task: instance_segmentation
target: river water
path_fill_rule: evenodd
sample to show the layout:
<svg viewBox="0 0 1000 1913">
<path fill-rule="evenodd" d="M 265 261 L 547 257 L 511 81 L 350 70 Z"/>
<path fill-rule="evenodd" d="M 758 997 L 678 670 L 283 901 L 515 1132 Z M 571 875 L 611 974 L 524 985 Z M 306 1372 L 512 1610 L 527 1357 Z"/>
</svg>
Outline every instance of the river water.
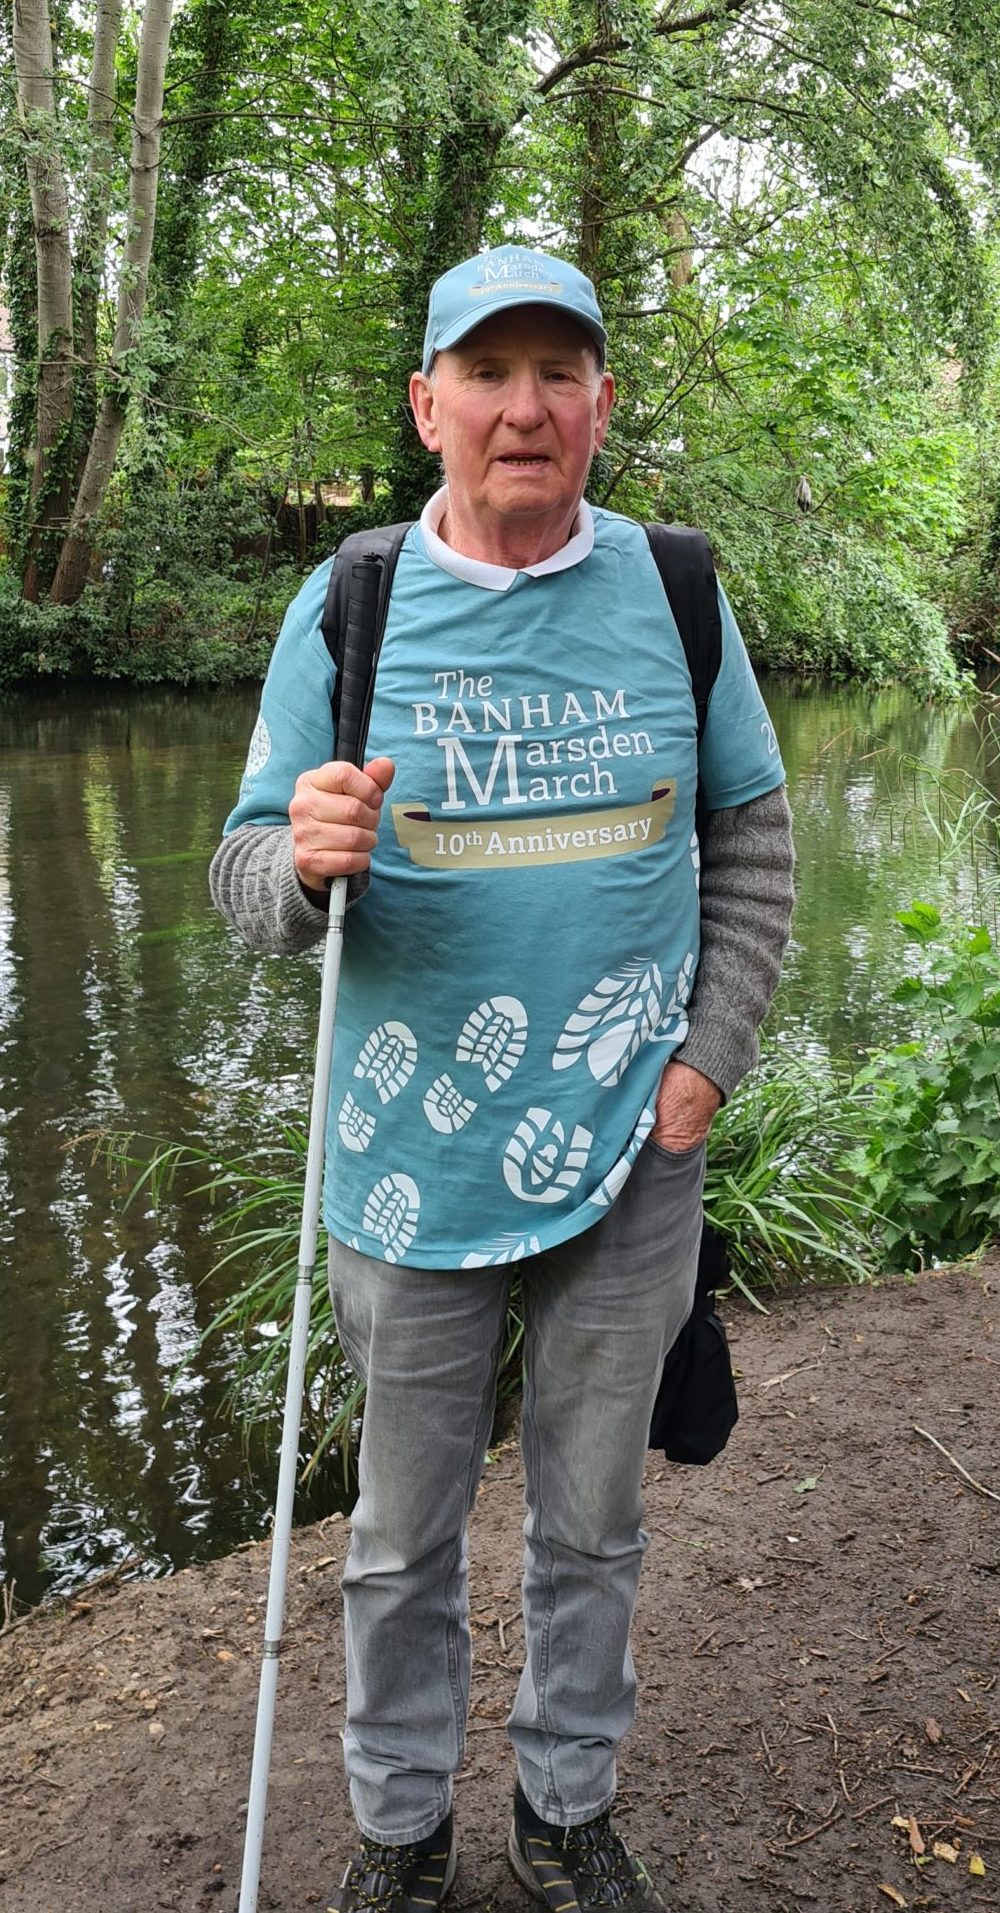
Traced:
<svg viewBox="0 0 1000 1913">
<path fill-rule="evenodd" d="M 218 1254 L 207 1196 L 174 1194 L 155 1210 L 145 1195 L 125 1206 L 129 1182 L 109 1170 L 99 1139 L 113 1133 L 191 1143 L 229 1155 L 267 1140 L 278 1118 L 305 1107 L 318 993 L 318 960 L 254 957 L 211 911 L 206 864 L 237 789 L 258 697 L 250 687 L 236 692 L 70 691 L 0 704 L 0 1568 L 18 1606 L 69 1588 L 133 1555 L 146 1573 L 220 1553 L 264 1529 L 273 1490 L 273 1457 L 243 1450 L 238 1430 L 219 1413 L 236 1351 L 220 1337 L 169 1385 L 236 1278 L 232 1270 L 208 1276 Z M 1000 755 L 988 698 L 972 712 L 918 707 L 905 694 L 771 684 L 764 685 L 789 777 L 799 860 L 795 937 L 769 1025 L 787 1045 L 850 1054 L 905 1028 L 890 998 L 904 953 L 891 913 L 918 895 L 978 914 L 977 890 L 990 873 L 990 852 L 946 854 L 949 804 L 910 762 L 977 774 L 1000 801 Z M 319 1496 L 332 1506 L 341 1491 L 332 1471 Z"/>
</svg>

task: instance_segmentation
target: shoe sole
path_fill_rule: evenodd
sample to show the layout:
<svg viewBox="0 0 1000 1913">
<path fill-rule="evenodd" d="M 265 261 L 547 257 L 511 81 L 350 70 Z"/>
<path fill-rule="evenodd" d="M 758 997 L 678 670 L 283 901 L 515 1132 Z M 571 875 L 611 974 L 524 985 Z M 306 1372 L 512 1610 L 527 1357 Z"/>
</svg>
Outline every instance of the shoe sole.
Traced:
<svg viewBox="0 0 1000 1913">
<path fill-rule="evenodd" d="M 517 1843 L 516 1828 L 512 1821 L 507 1847 L 507 1855 L 511 1869 L 515 1877 L 533 1899 L 544 1905 L 549 1905 L 544 1889 L 538 1881 L 530 1864 L 524 1857 Z"/>
</svg>

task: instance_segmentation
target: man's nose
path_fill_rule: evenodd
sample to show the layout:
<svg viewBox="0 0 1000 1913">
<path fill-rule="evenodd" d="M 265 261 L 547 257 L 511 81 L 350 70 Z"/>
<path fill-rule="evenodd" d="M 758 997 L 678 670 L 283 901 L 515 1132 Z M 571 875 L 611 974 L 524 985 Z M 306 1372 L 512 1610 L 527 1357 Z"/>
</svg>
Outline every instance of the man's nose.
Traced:
<svg viewBox="0 0 1000 1913">
<path fill-rule="evenodd" d="M 514 374 L 509 382 L 505 411 L 507 422 L 523 431 L 534 429 L 545 421 L 547 415 L 544 397 L 544 385 L 536 372 L 525 369 Z"/>
</svg>

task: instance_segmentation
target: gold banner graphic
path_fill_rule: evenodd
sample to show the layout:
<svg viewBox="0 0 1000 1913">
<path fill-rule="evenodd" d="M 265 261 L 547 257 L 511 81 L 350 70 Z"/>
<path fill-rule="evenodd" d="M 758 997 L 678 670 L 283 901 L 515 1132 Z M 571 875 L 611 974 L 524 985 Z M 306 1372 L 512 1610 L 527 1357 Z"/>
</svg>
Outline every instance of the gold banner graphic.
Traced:
<svg viewBox="0 0 1000 1913">
<path fill-rule="evenodd" d="M 642 804 L 590 810 L 546 822 L 523 816 L 490 824 L 433 819 L 426 804 L 392 804 L 391 809 L 396 838 L 417 866 L 434 869 L 492 870 L 553 865 L 633 853 L 660 842 L 675 807 L 676 780 L 662 780 L 654 784 L 649 801 Z"/>
</svg>

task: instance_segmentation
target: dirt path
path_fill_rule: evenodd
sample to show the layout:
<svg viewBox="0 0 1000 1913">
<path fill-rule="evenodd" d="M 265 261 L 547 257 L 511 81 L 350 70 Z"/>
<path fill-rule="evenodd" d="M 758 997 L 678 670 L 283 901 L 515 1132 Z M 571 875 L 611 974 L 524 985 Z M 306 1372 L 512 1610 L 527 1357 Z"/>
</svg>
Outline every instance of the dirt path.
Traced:
<svg viewBox="0 0 1000 1913">
<path fill-rule="evenodd" d="M 634 1635 L 642 1707 L 619 1772 L 621 1824 L 657 1874 L 673 1913 L 886 1913 L 887 1907 L 1000 1909 L 1000 1502 L 976 1491 L 914 1425 L 934 1436 L 979 1483 L 1000 1495 L 1000 1256 L 971 1273 L 954 1271 L 871 1290 L 802 1294 L 762 1318 L 740 1310 L 732 1323 L 743 1418 L 724 1458 L 703 1472 L 649 1461 L 647 1559 Z M 267 1565 L 266 1548 L 259 1546 L 160 1582 L 131 1582 L 38 1613 L 0 1640 L 0 1906 L 4 1913 L 130 1913 L 236 1907 Z M 294 1545 L 260 1908 L 290 1913 L 324 1905 L 351 1839 L 338 1736 L 344 1696 L 338 1582 L 348 1525 L 338 1519 L 298 1533 Z M 462 1857 L 452 1907 L 523 1913 L 527 1904 L 501 1857 L 514 1773 L 501 1724 L 516 1685 L 522 1640 L 518 1608 L 520 1491 L 516 1453 L 507 1449 L 487 1472 L 472 1533 L 476 1668 L 469 1755 L 455 1798 Z"/>
</svg>

